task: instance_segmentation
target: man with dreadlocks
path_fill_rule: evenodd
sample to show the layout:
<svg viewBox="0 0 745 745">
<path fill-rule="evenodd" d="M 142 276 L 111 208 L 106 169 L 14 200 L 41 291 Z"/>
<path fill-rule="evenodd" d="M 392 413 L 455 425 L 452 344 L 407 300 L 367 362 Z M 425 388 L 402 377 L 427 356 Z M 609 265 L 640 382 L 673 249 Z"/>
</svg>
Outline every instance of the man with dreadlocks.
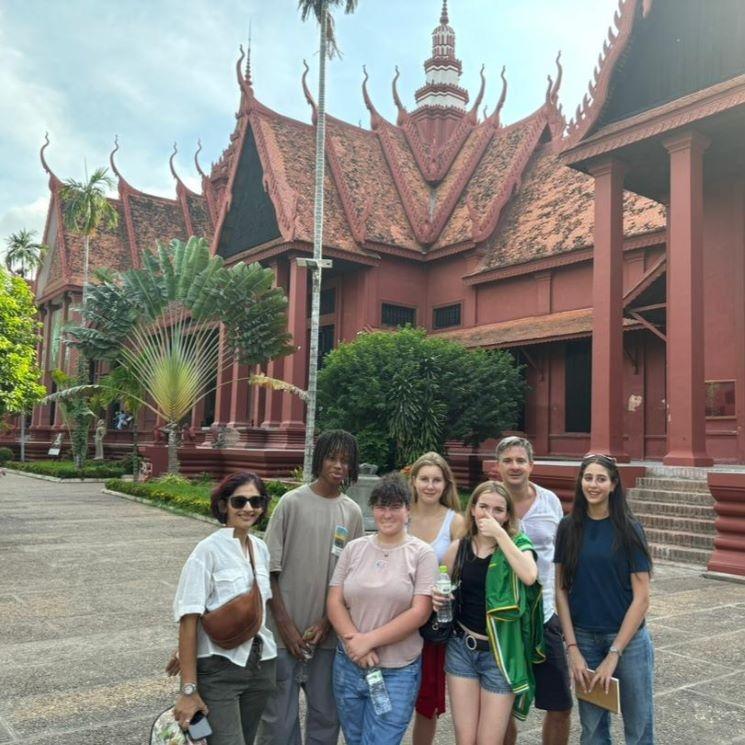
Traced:
<svg viewBox="0 0 745 745">
<path fill-rule="evenodd" d="M 285 494 L 278 503 L 269 522 L 265 538 L 269 550 L 272 594 L 270 624 L 278 646 L 276 695 L 267 703 L 259 730 L 258 741 L 261 745 L 300 745 L 299 688 L 304 687 L 307 705 L 305 742 L 309 745 L 337 745 L 339 725 L 332 689 L 332 671 L 336 637 L 325 614 L 327 590 L 339 556 L 346 543 L 363 535 L 363 518 L 359 506 L 343 493 L 344 485 L 356 482 L 358 471 L 358 450 L 356 438 L 344 430 L 330 430 L 321 434 L 315 446 L 312 468 L 313 481 Z"/>
</svg>

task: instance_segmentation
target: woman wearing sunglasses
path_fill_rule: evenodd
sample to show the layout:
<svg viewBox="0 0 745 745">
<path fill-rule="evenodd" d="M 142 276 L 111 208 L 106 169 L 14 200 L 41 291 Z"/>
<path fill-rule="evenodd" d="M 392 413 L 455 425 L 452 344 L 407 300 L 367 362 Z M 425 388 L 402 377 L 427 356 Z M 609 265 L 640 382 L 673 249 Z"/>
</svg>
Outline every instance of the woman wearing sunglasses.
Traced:
<svg viewBox="0 0 745 745">
<path fill-rule="evenodd" d="M 275 689 L 276 644 L 266 625 L 266 600 L 271 597 L 268 568 L 269 556 L 265 542 L 249 534 L 250 530 L 266 512 L 269 500 L 264 483 L 256 473 L 241 471 L 227 477 L 212 491 L 211 512 L 224 526 L 199 543 L 188 558 L 182 571 L 174 603 L 174 615 L 179 624 L 179 654 L 182 684 L 173 715 L 184 730 L 198 711 L 207 714 L 212 732 L 209 745 L 251 745 L 266 701 Z M 261 595 L 262 621 L 257 635 L 230 649 L 220 648 L 203 629 L 202 616 L 221 607 L 238 596 L 249 592 L 256 581 Z"/>
<path fill-rule="evenodd" d="M 579 472 L 572 511 L 558 526 L 554 559 L 556 566 L 556 603 L 569 656 L 570 668 L 577 688 L 588 691 L 599 685 L 608 692 L 611 676 L 620 680 L 620 701 L 626 745 L 654 745 L 653 710 L 653 647 L 645 622 L 645 614 L 649 606 L 651 560 L 643 529 L 628 507 L 615 460 L 609 456 L 592 454 L 583 459 Z M 580 699 L 581 745 L 607 745 L 611 743 L 608 711 Z"/>
</svg>

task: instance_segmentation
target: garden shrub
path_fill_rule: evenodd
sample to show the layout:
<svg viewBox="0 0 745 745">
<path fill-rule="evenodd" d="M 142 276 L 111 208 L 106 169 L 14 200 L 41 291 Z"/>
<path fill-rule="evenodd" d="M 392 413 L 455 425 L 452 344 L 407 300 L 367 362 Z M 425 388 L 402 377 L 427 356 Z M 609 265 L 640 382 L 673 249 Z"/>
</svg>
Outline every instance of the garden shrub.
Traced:
<svg viewBox="0 0 745 745">
<path fill-rule="evenodd" d="M 376 332 L 361 334 L 352 342 L 343 343 L 326 356 L 318 380 L 318 420 L 320 429 L 342 428 L 354 433 L 358 438 L 361 460 L 377 464 L 384 471 L 400 468 L 428 450 L 443 452 L 447 441 L 454 440 L 473 446 L 514 427 L 524 396 L 524 384 L 520 368 L 509 353 L 500 350 L 468 349 L 451 340 L 426 334 L 425 330 L 408 327 L 395 332 Z"/>
<path fill-rule="evenodd" d="M 12 460 L 14 456 L 13 452 L 10 448 L 6 447 L 0 447 L 0 465 L 4 464 L 8 461 Z"/>
<path fill-rule="evenodd" d="M 107 489 L 150 500 L 161 504 L 173 506 L 190 513 L 212 517 L 210 506 L 212 488 L 215 484 L 202 482 L 192 483 L 182 477 L 175 478 L 172 474 L 145 482 L 135 483 L 118 479 L 110 479 L 105 484 Z M 264 481 L 271 499 L 268 511 L 255 528 L 260 531 L 265 529 L 267 521 L 280 497 L 290 489 L 295 488 L 296 484 L 276 480 Z"/>
<path fill-rule="evenodd" d="M 91 478 L 95 479 L 118 478 L 125 474 L 126 470 L 120 461 L 87 461 L 82 468 L 77 468 L 73 461 L 55 460 L 40 460 L 21 462 L 15 461 L 7 463 L 7 467 L 15 470 L 66 479 Z"/>
</svg>

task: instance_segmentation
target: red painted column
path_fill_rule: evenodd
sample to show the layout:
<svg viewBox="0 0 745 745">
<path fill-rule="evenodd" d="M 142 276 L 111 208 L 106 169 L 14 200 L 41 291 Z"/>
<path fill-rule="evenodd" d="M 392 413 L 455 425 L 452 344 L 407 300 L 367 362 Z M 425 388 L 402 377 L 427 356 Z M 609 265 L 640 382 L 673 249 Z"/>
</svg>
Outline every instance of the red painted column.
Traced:
<svg viewBox="0 0 745 745">
<path fill-rule="evenodd" d="M 306 389 L 307 385 L 308 351 L 306 343 L 307 333 L 308 301 L 308 273 L 306 268 L 298 266 L 296 260 L 292 260 L 290 264 L 288 297 L 289 301 L 288 312 L 288 330 L 291 335 L 297 352 L 285 358 L 285 380 L 302 389 Z M 289 393 L 283 393 L 281 426 L 285 428 L 303 428 L 305 403 L 297 396 Z"/>
<path fill-rule="evenodd" d="M 235 361 L 232 366 L 232 371 L 230 403 L 230 418 L 228 426 L 238 429 L 246 429 L 249 425 L 249 387 L 248 378 L 250 374 L 249 366 Z"/>
<path fill-rule="evenodd" d="M 705 434 L 705 417 L 703 307 L 703 154 L 710 141 L 696 132 L 686 132 L 663 142 L 670 155 L 670 205 L 668 214 L 669 238 L 667 249 L 667 400 L 668 411 L 667 450 L 663 462 L 668 465 L 691 466 L 708 466 L 714 462 L 706 453 Z"/>
<path fill-rule="evenodd" d="M 623 299 L 623 183 L 625 167 L 621 161 L 610 158 L 594 164 L 589 170 L 595 180 L 593 283 L 592 389 L 591 412 L 591 451 L 611 455 L 618 460 L 627 461 L 623 441 L 623 328 L 622 321 Z"/>
<path fill-rule="evenodd" d="M 224 327 L 221 326 L 219 331 L 220 337 L 220 348 L 218 357 L 217 382 L 215 405 L 215 413 L 214 424 L 217 425 L 227 424 L 230 418 L 230 405 L 232 373 L 233 364 L 230 360 L 231 356 L 226 346 L 226 335 Z"/>
<path fill-rule="evenodd" d="M 260 426 L 266 429 L 279 428 L 282 418 L 282 393 L 266 387 L 265 391 L 263 419 Z M 286 262 L 275 261 L 270 265 L 275 273 L 275 282 L 277 286 L 287 288 L 289 282 Z M 274 378 L 285 380 L 285 358 L 280 358 L 267 363 L 267 376 Z"/>
</svg>

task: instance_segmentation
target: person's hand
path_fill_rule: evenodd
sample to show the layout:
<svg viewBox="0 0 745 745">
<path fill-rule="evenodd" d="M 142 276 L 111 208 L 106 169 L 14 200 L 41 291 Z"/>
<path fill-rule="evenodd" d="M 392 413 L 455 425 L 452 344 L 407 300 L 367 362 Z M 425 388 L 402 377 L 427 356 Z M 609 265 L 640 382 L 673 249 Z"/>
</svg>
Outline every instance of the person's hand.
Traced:
<svg viewBox="0 0 745 745">
<path fill-rule="evenodd" d="M 174 650 L 171 656 L 166 665 L 165 670 L 166 674 L 170 677 L 177 676 L 180 672 L 180 662 L 178 654 L 178 650 Z"/>
<path fill-rule="evenodd" d="M 364 658 L 372 651 L 373 647 L 367 634 L 359 632 L 344 635 L 344 644 L 347 655 L 352 661 L 358 664 Z"/>
<path fill-rule="evenodd" d="M 331 625 L 327 618 L 322 618 L 317 622 L 308 627 L 303 634 L 304 641 L 308 644 L 316 646 L 321 644 L 331 630 Z"/>
<path fill-rule="evenodd" d="M 197 692 L 190 695 L 180 694 L 177 699 L 174 708 L 174 717 L 182 730 L 186 730 L 195 714 L 200 711 L 206 716 L 209 712 L 208 708 Z"/>
<path fill-rule="evenodd" d="M 305 660 L 310 652 L 310 648 L 300 633 L 295 625 L 291 620 L 281 623 L 275 618 L 276 625 L 287 650 L 297 659 L 301 661 Z"/>
<path fill-rule="evenodd" d="M 376 652 L 373 650 L 360 660 L 357 664 L 361 667 L 365 668 L 369 668 L 378 666 L 379 662 L 379 658 Z"/>
<path fill-rule="evenodd" d="M 501 537 L 506 534 L 501 524 L 490 514 L 479 518 L 477 522 L 479 531 L 484 536 L 497 540 Z"/>
<path fill-rule="evenodd" d="M 619 656 L 615 653 L 609 653 L 597 668 L 589 684 L 589 689 L 591 692 L 598 682 L 607 694 L 610 686 L 610 681 L 618 664 Z"/>
<path fill-rule="evenodd" d="M 433 611 L 437 612 L 449 601 L 453 599 L 453 595 L 451 594 L 448 595 L 441 592 L 435 587 L 432 587 L 432 603 Z"/>
<path fill-rule="evenodd" d="M 591 675 L 584 658 L 576 645 L 569 648 L 569 661 L 571 673 L 576 685 L 581 687 L 584 692 L 588 692 L 588 687 Z"/>
</svg>

